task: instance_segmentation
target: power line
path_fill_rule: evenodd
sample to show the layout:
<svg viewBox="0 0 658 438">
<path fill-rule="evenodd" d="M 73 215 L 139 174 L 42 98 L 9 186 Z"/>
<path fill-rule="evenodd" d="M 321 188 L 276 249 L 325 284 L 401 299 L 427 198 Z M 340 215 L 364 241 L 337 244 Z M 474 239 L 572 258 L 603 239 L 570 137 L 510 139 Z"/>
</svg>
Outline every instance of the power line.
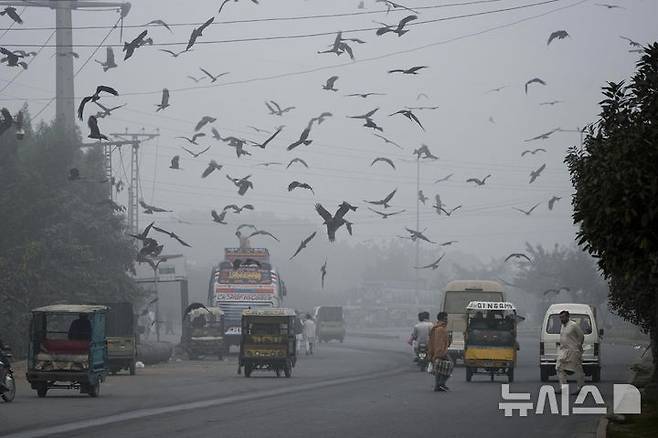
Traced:
<svg viewBox="0 0 658 438">
<path fill-rule="evenodd" d="M 338 68 L 351 66 L 380 60 L 404 54 L 411 53 L 433 47 L 439 46 L 489 33 L 498 30 L 504 29 L 574 7 L 590 0 L 579 0 L 574 3 L 547 11 L 539 14 L 527 17 L 507 23 L 487 28 L 483 30 L 415 47 L 368 58 L 363 58 L 348 62 L 326 66 L 317 67 L 309 69 L 264 76 L 241 80 L 230 81 L 217 84 L 174 88 L 170 88 L 170 92 L 178 92 L 202 90 L 237 85 L 242 85 L 310 74 L 322 71 L 332 71 Z M 162 89 L 150 91 L 130 92 L 122 93 L 122 96 L 153 95 L 161 95 Z M 38 101 L 50 100 L 51 98 L 0 98 L 0 101 L 13 100 Z"/>
<path fill-rule="evenodd" d="M 28 64 L 28 66 L 32 64 L 36 58 L 37 55 L 39 55 L 46 45 L 55 35 L 57 31 L 53 31 L 50 35 L 37 51 Z M 18 77 L 26 71 L 26 69 L 20 69 L 13 78 L 8 81 L 0 90 L 0 93 L 4 92 L 9 86 L 13 84 Z"/>
<path fill-rule="evenodd" d="M 0 40 L 11 30 L 12 30 L 16 23 L 17 22 L 13 21 L 12 22 L 9 27 L 0 29 L 4 31 L 0 36 Z M 27 5 L 25 8 L 24 6 L 19 15 L 20 16 L 22 16 L 26 10 L 27 9 Z"/>
<path fill-rule="evenodd" d="M 344 34 L 359 33 L 372 31 L 376 31 L 380 26 L 375 27 L 358 28 L 343 30 L 336 30 L 332 31 L 290 35 L 280 35 L 260 37 L 236 38 L 235 39 L 198 41 L 196 44 L 201 45 L 209 45 L 235 43 L 265 41 L 283 40 L 292 39 L 303 39 L 334 35 L 340 31 Z M 407 26 L 416 26 L 435 23 L 482 16 L 519 10 L 560 2 L 565 0 L 544 0 L 539 2 L 511 7 L 452 16 L 408 23 Z M 157 43 L 153 42 L 152 46 L 157 47 L 186 46 L 189 41 L 179 41 L 181 42 Z M 83 48 L 95 46 L 92 44 L 73 44 L 71 47 Z M 15 47 L 33 47 L 33 44 L 6 44 Z M 110 44 L 111 47 L 122 48 L 123 44 Z M 46 46 L 49 47 L 58 47 L 57 44 Z"/>
<path fill-rule="evenodd" d="M 347 17 L 352 16 L 358 16 L 388 13 L 387 9 L 372 11 L 364 11 L 344 13 L 324 14 L 298 16 L 276 17 L 271 17 L 248 19 L 218 21 L 212 22 L 210 26 L 264 22 L 291 21 L 318 19 Z M 443 8 L 475 5 L 501 2 L 507 0 L 478 0 L 459 3 L 453 3 L 429 6 L 411 7 L 411 9 L 418 10 L 426 10 Z M 64 27 L 61 29 L 80 30 L 108 29 L 108 26 L 78 26 Z M 200 26 L 205 22 L 187 22 L 185 23 L 167 23 L 169 27 L 183 27 Z M 14 29 L 24 31 L 51 30 L 56 28 L 45 26 L 43 27 L 22 27 Z M 124 29 L 148 27 L 145 25 L 123 25 Z M 392 9 L 391 12 L 403 13 L 409 11 Z M 4 28 L 0 28 L 0 30 L 9 30 Z"/>
</svg>

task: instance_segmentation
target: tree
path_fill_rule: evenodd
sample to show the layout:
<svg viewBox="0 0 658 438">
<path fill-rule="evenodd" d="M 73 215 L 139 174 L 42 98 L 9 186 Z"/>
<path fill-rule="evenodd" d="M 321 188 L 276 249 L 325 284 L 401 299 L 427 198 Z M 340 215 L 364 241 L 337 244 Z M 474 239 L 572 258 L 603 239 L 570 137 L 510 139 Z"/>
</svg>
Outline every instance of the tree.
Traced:
<svg viewBox="0 0 658 438">
<path fill-rule="evenodd" d="M 43 125 L 34 130 L 29 125 L 29 117 L 26 112 L 26 134 L 23 140 L 17 142 L 14 129 L 7 130 L 0 138 L 0 220 L 4 228 L 0 236 L 0 332 L 6 342 L 13 344 L 19 355 L 27 342 L 27 325 L 30 309 L 38 306 L 61 302 L 91 303 L 133 299 L 139 291 L 127 273 L 133 270 L 136 251 L 134 244 L 127 236 L 125 218 L 104 202 L 106 191 L 103 184 L 102 157 L 100 151 L 80 152 L 80 136 L 62 131 L 55 125 L 49 126 Z M 77 167 L 84 177 L 78 181 L 69 181 L 67 177 L 71 167 Z"/>
<path fill-rule="evenodd" d="M 621 316 L 650 333 L 654 364 L 658 364 L 658 229 L 658 125 L 658 42 L 646 48 L 635 73 L 628 84 L 609 82 L 603 89 L 604 99 L 601 103 L 600 120 L 590 126 L 583 147 L 571 147 L 565 161 L 568 166 L 575 192 L 572 202 L 574 208 L 573 221 L 580 226 L 578 243 L 594 256 L 610 285 L 610 306 Z M 654 370 L 653 381 L 658 383 L 658 365 Z"/>
</svg>

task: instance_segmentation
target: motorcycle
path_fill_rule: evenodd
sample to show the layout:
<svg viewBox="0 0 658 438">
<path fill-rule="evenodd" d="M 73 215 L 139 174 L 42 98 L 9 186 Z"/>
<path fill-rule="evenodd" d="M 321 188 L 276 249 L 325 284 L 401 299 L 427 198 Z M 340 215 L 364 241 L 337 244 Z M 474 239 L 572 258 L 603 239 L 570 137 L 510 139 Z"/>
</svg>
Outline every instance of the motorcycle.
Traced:
<svg viewBox="0 0 658 438">
<path fill-rule="evenodd" d="M 426 344 L 422 343 L 418 345 L 416 356 L 416 361 L 420 368 L 420 371 L 426 371 L 429 361 L 428 348 Z"/>
<path fill-rule="evenodd" d="M 2 352 L 2 360 L 0 360 L 0 397 L 3 401 L 8 403 L 14 400 L 16 392 L 16 386 L 13 371 L 8 361 L 8 359 L 13 356 L 6 350 Z"/>
</svg>

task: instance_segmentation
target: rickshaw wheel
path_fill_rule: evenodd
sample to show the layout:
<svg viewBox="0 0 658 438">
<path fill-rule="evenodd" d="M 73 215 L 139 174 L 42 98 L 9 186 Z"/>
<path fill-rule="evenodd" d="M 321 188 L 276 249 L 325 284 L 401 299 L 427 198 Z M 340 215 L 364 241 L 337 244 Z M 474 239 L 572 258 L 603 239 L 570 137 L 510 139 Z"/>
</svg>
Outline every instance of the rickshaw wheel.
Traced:
<svg viewBox="0 0 658 438">
<path fill-rule="evenodd" d="M 508 379 L 508 383 L 512 383 L 514 380 L 514 369 L 513 367 L 509 367 L 507 373 Z"/>
<path fill-rule="evenodd" d="M 136 366 L 134 361 L 130 364 L 129 369 L 129 373 L 132 377 L 133 376 L 136 374 Z"/>
<path fill-rule="evenodd" d="M 252 372 L 252 368 L 251 364 L 248 364 L 248 363 L 244 365 L 244 376 L 248 378 L 250 377 Z"/>
<path fill-rule="evenodd" d="M 494 372 L 492 369 L 490 376 L 490 381 L 493 382 L 494 380 Z"/>
<path fill-rule="evenodd" d="M 286 378 L 290 378 L 292 374 L 292 366 L 290 362 L 291 361 L 287 361 L 285 366 L 284 369 L 284 373 Z"/>
<path fill-rule="evenodd" d="M 279 378 L 281 375 L 281 369 L 278 368 L 275 370 L 277 378 Z"/>
<path fill-rule="evenodd" d="M 99 381 L 94 385 L 89 385 L 88 390 L 88 395 L 93 398 L 95 398 L 99 396 L 100 392 L 100 383 Z"/>
<path fill-rule="evenodd" d="M 37 389 L 36 387 L 37 394 L 39 398 L 44 398 L 46 395 L 48 391 L 48 388 L 47 383 L 43 382 L 45 383 L 41 383 Z"/>
<path fill-rule="evenodd" d="M 472 380 L 473 370 L 471 367 L 466 367 L 466 381 L 469 382 Z"/>
</svg>

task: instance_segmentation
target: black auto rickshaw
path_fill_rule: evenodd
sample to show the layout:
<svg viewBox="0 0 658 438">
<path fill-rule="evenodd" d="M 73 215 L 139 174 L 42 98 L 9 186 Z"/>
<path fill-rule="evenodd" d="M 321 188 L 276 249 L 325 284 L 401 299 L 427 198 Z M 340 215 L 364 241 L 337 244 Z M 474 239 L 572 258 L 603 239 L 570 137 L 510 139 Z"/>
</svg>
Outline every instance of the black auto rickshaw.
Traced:
<svg viewBox="0 0 658 438">
<path fill-rule="evenodd" d="M 120 303 L 107 303 L 108 311 L 106 315 L 106 331 L 108 354 L 109 370 L 113 375 L 122 370 L 128 370 L 130 375 L 135 375 L 136 371 L 135 367 L 137 350 L 135 319 L 134 309 L 132 303 L 126 302 Z"/>
<path fill-rule="evenodd" d="M 222 360 L 225 352 L 224 337 L 224 313 L 219 307 L 208 307 L 200 303 L 192 303 L 185 309 L 182 322 L 181 348 L 187 353 L 190 360 L 194 360 L 200 357 L 216 356 L 220 360 Z"/>
<path fill-rule="evenodd" d="M 107 346 L 105 334 L 105 319 L 107 307 L 99 305 L 67 305 L 61 304 L 42 307 L 32 310 L 26 378 L 39 397 L 45 397 L 49 389 L 56 388 L 77 389 L 96 398 L 100 392 L 100 385 L 108 373 Z"/>
<path fill-rule="evenodd" d="M 257 309 L 247 309 L 242 312 L 242 327 L 239 362 L 239 366 L 244 368 L 244 377 L 250 377 L 253 370 L 274 370 L 278 378 L 282 373 L 289 378 L 292 374 L 292 369 L 296 363 L 295 310 L 280 308 L 259 308 Z"/>
</svg>

